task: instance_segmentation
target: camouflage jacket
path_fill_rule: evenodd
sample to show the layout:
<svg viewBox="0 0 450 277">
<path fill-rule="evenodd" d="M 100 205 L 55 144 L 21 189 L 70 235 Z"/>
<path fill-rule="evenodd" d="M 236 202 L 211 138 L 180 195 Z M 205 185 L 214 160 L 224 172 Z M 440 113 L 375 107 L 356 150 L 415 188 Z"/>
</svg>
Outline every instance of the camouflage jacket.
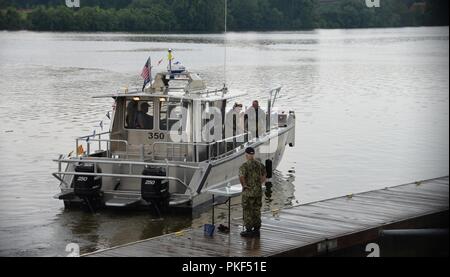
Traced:
<svg viewBox="0 0 450 277">
<path fill-rule="evenodd" d="M 239 176 L 245 178 L 246 185 L 248 188 L 243 191 L 243 197 L 262 197 L 262 191 L 261 176 L 265 176 L 266 172 L 264 165 L 259 162 L 255 160 L 247 160 L 239 169 Z"/>
</svg>

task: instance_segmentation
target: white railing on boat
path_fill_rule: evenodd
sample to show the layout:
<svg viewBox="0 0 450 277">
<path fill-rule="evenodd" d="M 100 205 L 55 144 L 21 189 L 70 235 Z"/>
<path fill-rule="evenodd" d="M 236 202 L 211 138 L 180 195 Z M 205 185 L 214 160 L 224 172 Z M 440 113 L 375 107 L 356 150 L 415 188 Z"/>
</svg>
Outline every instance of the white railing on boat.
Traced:
<svg viewBox="0 0 450 277">
<path fill-rule="evenodd" d="M 128 141 L 124 140 L 112 140 L 108 138 L 109 139 L 102 139 L 102 136 L 110 135 L 110 134 L 109 130 L 108 132 L 104 132 L 96 134 L 84 136 L 76 138 L 75 152 L 77 156 L 79 156 L 78 152 L 79 152 L 80 141 L 82 141 L 86 142 L 86 149 L 85 153 L 87 156 L 91 155 L 91 142 L 98 142 L 98 151 L 102 151 L 102 142 L 105 142 L 108 153 L 111 153 L 111 143 L 121 143 L 125 144 L 125 148 L 128 149 Z M 126 155 L 128 156 L 128 152 L 127 151 Z"/>
<path fill-rule="evenodd" d="M 203 162 L 221 158 L 231 154 L 243 148 L 251 140 L 251 133 L 240 134 L 232 137 L 225 138 L 221 140 L 208 142 L 155 142 L 149 146 L 151 153 L 145 153 L 146 145 L 138 145 L 134 147 L 141 147 L 139 153 L 130 154 L 130 145 L 127 140 L 111 139 L 102 139 L 102 136 L 110 135 L 110 132 L 104 132 L 99 134 L 84 136 L 76 138 L 75 152 L 77 157 L 82 156 L 95 156 L 95 154 L 104 155 L 105 158 L 123 158 L 129 161 L 130 155 L 137 159 L 144 161 L 149 159 L 162 161 L 167 160 L 172 161 L 195 162 Z M 111 149 L 112 143 L 124 144 L 124 152 L 115 151 L 115 154 Z M 78 153 L 80 145 L 84 142 L 86 146 L 84 153 Z M 91 143 L 98 143 L 98 149 L 93 152 Z M 105 148 L 101 148 L 104 144 Z M 187 153 L 191 153 L 190 157 Z"/>
<path fill-rule="evenodd" d="M 142 179 L 149 178 L 153 179 L 170 180 L 175 181 L 183 185 L 190 193 L 192 196 L 193 191 L 186 182 L 176 177 L 166 176 L 158 176 L 137 174 L 133 174 L 133 166 L 137 166 L 144 167 L 142 166 L 165 167 L 167 172 L 169 172 L 169 168 L 180 168 L 184 170 L 188 169 L 191 170 L 198 170 L 203 168 L 197 166 L 180 164 L 170 163 L 168 162 L 164 163 L 144 162 L 138 161 L 116 160 L 101 158 L 82 158 L 74 159 L 60 158 L 53 161 L 58 162 L 58 172 L 53 173 L 52 175 L 67 187 L 71 186 L 64 180 L 64 176 L 74 176 L 78 175 L 89 176 L 95 176 L 125 178 L 135 178 Z M 109 173 L 97 172 L 98 165 L 106 165 L 104 164 L 129 165 L 129 174 Z M 92 173 L 78 172 L 62 171 L 62 164 L 67 164 L 88 163 L 94 165 L 94 172 Z"/>
<path fill-rule="evenodd" d="M 250 135 L 249 133 L 245 133 L 217 141 L 213 141 L 208 143 L 204 142 L 156 142 L 151 145 L 151 154 L 150 156 L 152 160 L 158 160 L 158 157 L 164 157 L 164 159 L 184 161 L 195 162 L 211 161 L 213 159 L 218 159 L 236 152 L 236 151 L 241 149 L 248 143 Z M 200 157 L 201 153 L 200 149 L 202 147 L 203 147 L 207 156 L 203 158 Z M 158 147 L 166 150 L 159 152 L 155 149 L 159 146 L 166 146 L 164 147 Z M 188 153 L 193 151 L 193 155 L 188 159 L 186 153 Z M 177 147 L 179 150 L 179 155 L 174 155 Z M 229 143 L 233 144 L 230 148 Z"/>
</svg>

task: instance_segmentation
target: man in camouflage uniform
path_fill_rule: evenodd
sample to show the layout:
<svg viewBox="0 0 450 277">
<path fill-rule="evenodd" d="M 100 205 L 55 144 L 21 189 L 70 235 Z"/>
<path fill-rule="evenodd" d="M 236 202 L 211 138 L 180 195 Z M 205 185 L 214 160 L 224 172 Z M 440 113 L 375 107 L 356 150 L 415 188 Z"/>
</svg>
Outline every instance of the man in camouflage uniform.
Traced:
<svg viewBox="0 0 450 277">
<path fill-rule="evenodd" d="M 240 181 L 243 188 L 242 197 L 243 216 L 245 231 L 241 232 L 241 236 L 248 237 L 259 236 L 259 230 L 261 226 L 262 188 L 262 184 L 265 182 L 266 172 L 264 165 L 254 159 L 255 151 L 252 147 L 246 148 L 246 162 L 240 167 L 239 172 Z"/>
</svg>

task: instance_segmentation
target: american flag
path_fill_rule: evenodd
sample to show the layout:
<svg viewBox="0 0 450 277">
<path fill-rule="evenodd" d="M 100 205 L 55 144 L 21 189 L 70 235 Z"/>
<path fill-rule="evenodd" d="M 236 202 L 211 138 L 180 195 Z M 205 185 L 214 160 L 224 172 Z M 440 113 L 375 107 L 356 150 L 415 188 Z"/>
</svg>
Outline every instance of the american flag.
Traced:
<svg viewBox="0 0 450 277">
<path fill-rule="evenodd" d="M 145 87 L 151 80 L 151 58 L 149 57 L 142 71 L 141 76 L 144 80 L 143 91 Z"/>
</svg>

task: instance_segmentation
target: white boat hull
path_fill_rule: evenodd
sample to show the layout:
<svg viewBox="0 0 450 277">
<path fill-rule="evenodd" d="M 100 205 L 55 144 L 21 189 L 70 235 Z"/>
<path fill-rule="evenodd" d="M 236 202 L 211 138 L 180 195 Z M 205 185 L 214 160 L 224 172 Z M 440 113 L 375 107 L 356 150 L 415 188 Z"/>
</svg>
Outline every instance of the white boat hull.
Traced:
<svg viewBox="0 0 450 277">
<path fill-rule="evenodd" d="M 233 153 L 222 158 L 196 164 L 190 162 L 190 166 L 198 166 L 199 169 L 170 169 L 167 175 L 171 177 L 169 189 L 171 195 L 169 206 L 173 208 L 199 209 L 211 202 L 212 195 L 206 192 L 211 189 L 239 184 L 239 168 L 245 161 L 245 147 L 252 146 L 256 151 L 256 158 L 264 164 L 267 159 L 271 161 L 273 170 L 277 168 L 282 158 L 286 146 L 294 144 L 294 124 L 288 127 L 279 128 L 261 138 L 251 141 Z M 148 207 L 149 203 L 141 198 L 141 178 L 134 177 L 126 177 L 128 173 L 140 175 L 145 166 L 134 166 L 131 173 L 126 165 L 114 163 L 110 164 L 101 162 L 102 172 L 102 206 L 114 208 L 127 208 Z M 56 197 L 63 200 L 67 207 L 73 207 L 83 203 L 82 199 L 73 195 L 73 179 L 75 175 L 70 175 L 74 170 L 75 163 L 69 163 L 65 173 L 69 174 L 64 177 L 65 182 L 61 182 L 61 194 Z M 174 179 L 184 180 L 189 183 L 189 190 Z M 96 161 L 87 158 L 86 162 Z M 119 178 L 114 175 L 124 176 Z"/>
</svg>

